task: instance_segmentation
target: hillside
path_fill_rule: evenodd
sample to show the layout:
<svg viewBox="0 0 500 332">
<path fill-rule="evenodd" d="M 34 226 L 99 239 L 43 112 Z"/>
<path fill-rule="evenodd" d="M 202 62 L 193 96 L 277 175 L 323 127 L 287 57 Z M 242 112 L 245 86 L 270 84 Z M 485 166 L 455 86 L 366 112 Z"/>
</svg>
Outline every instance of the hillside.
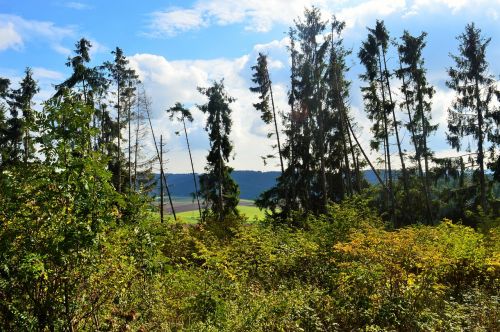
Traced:
<svg viewBox="0 0 500 332">
<path fill-rule="evenodd" d="M 280 173 L 276 171 L 265 172 L 257 171 L 233 171 L 232 174 L 233 179 L 237 182 L 240 188 L 240 198 L 253 200 L 257 198 L 262 192 L 272 187 Z M 191 174 L 167 174 L 167 179 L 172 196 L 179 197 L 189 197 L 194 192 L 192 176 Z M 364 178 L 371 184 L 377 184 L 377 178 L 371 170 L 363 171 Z M 152 195 L 159 195 L 160 190 L 159 185 L 152 193 Z M 157 179 L 160 175 L 156 175 Z"/>
</svg>

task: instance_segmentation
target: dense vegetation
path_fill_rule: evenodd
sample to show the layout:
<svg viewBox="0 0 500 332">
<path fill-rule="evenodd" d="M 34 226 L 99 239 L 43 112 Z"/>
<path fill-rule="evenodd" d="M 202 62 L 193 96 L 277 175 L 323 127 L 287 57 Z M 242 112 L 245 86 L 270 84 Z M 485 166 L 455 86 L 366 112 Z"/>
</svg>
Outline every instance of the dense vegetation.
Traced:
<svg viewBox="0 0 500 332">
<path fill-rule="evenodd" d="M 499 177 L 499 116 L 496 82 L 489 73 L 485 55 L 489 40 L 471 23 L 459 37 L 459 54 L 453 56 L 456 66 L 449 69 L 449 87 L 458 93 L 450 112 L 448 139 L 452 146 L 460 150 L 462 137 L 470 134 L 478 143 L 467 159 L 435 159 L 427 138 L 435 129 L 430 116 L 433 89 L 426 80 L 422 51 L 426 34 L 415 37 L 405 33 L 397 47 L 400 63 L 395 71 L 389 68 L 390 37 L 381 20 L 370 30 L 357 55 L 367 70 L 362 76 L 366 112 L 373 123 L 371 148 L 382 151 L 384 170 L 376 170 L 356 138 L 356 126 L 349 113 L 346 57 L 351 53 L 342 46 L 343 23 L 333 18 L 328 26 L 314 7 L 290 29 L 291 85 L 289 96 L 290 111 L 283 119 L 285 130 L 280 133 L 266 56 L 260 55 L 254 69 L 252 91 L 260 95 L 255 107 L 273 130 L 282 172 L 275 186 L 262 194 L 257 203 L 270 212 L 264 221 L 248 220 L 238 213 L 239 188 L 231 177 L 231 98 L 221 80 L 199 90 L 208 100 L 198 108 L 207 115 L 206 127 L 210 142 L 206 171 L 200 182 L 200 223 L 190 226 L 171 219 L 161 224 L 147 195 L 154 181 L 150 166 L 162 158 L 162 146 L 151 132 L 157 152 L 152 158 L 142 147 L 150 121 L 150 101 L 120 48 L 113 50 L 114 61 L 88 68 L 90 43 L 83 39 L 76 44 L 75 56 L 67 61 L 74 72 L 38 110 L 33 107 L 33 96 L 39 91 L 29 68 L 18 89 L 11 88 L 8 80 L 0 79 L 0 278 L 0 330 L 75 331 L 171 330 L 214 331 L 280 331 L 393 330 L 494 331 L 500 328 L 500 221 L 497 189 Z M 402 124 L 395 113 L 398 107 L 409 117 L 405 125 L 411 133 L 414 155 L 402 151 L 399 135 Z M 380 184 L 372 187 L 361 177 L 361 169 L 370 165 Z M 178 103 L 168 111 L 182 121 L 193 119 L 188 110 Z M 402 82 L 400 90 L 404 100 L 397 100 L 392 93 L 398 77 Z M 396 171 L 390 146 L 396 146 L 401 168 Z M 168 184 L 162 171 L 160 183 Z"/>
</svg>

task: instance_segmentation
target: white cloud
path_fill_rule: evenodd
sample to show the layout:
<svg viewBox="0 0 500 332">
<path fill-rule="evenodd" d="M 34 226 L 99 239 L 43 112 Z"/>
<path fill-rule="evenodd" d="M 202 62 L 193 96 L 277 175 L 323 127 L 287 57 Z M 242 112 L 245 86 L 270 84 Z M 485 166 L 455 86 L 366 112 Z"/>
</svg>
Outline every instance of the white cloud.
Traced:
<svg viewBox="0 0 500 332">
<path fill-rule="evenodd" d="M 56 26 L 53 22 L 33 20 L 27 20 L 19 16 L 6 14 L 0 14 L 0 36 L 2 41 L 0 41 L 0 51 L 8 48 L 21 49 L 26 40 L 43 39 L 56 51 L 61 51 L 65 48 L 60 44 L 65 38 L 74 37 L 74 30 L 69 27 L 62 27 Z"/>
<path fill-rule="evenodd" d="M 414 0 L 409 7 L 412 14 L 418 14 L 422 9 L 431 10 L 440 10 L 443 6 L 451 10 L 452 14 L 456 14 L 461 11 L 479 10 L 483 11 L 487 8 L 494 8 L 500 4 L 500 0 Z"/>
<path fill-rule="evenodd" d="M 46 80 L 44 79 L 51 80 L 63 80 L 64 78 L 64 74 L 60 72 L 51 70 L 41 67 L 33 67 L 32 69 L 34 78 L 38 80 L 41 79 Z"/>
<path fill-rule="evenodd" d="M 65 7 L 77 10 L 86 10 L 91 8 L 89 5 L 81 2 L 68 2 L 64 4 Z"/>
<path fill-rule="evenodd" d="M 366 25 L 375 18 L 382 18 L 397 12 L 403 11 L 406 7 L 406 0 L 401 0 L 383 1 L 377 0 L 363 1 L 359 4 L 351 7 L 347 6 L 339 10 L 337 14 L 338 18 L 346 22 L 346 28 L 362 27 Z"/>
<path fill-rule="evenodd" d="M 13 22 L 7 22 L 6 24 L 0 23 L 0 51 L 5 50 L 11 48 L 15 49 L 19 49 L 23 45 L 23 41 L 19 33 L 15 30 Z"/>
<path fill-rule="evenodd" d="M 376 18 L 382 19 L 387 16 L 397 14 L 403 17 L 420 14 L 424 11 L 450 11 L 454 14 L 461 12 L 479 11 L 488 13 L 489 18 L 498 19 L 497 9 L 500 4 L 500 0 L 379 0 L 357 1 L 311 0 L 269 0 L 265 1 L 257 0 L 198 0 L 191 8 L 174 8 L 152 13 L 149 27 L 151 36 L 172 36 L 184 32 L 214 25 L 222 26 L 239 23 L 244 24 L 246 30 L 265 32 L 271 30 L 275 24 L 291 25 L 293 20 L 302 15 L 304 8 L 317 7 L 322 11 L 324 18 L 330 18 L 333 13 L 346 22 L 348 28 L 362 27 Z"/>
<path fill-rule="evenodd" d="M 163 11 L 158 11 L 151 14 L 152 18 L 150 25 L 151 35 L 155 36 L 159 36 L 163 35 L 168 36 L 173 36 L 180 32 L 197 29 L 207 25 L 208 22 L 204 20 L 202 12 L 192 9 L 173 9 L 175 10 Z"/>
</svg>

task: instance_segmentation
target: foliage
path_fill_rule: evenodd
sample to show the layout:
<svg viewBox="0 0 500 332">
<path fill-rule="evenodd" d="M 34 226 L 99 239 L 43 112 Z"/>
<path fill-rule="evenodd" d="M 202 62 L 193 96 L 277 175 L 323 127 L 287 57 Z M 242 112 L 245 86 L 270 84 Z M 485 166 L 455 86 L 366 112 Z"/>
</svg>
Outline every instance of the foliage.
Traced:
<svg viewBox="0 0 500 332">
<path fill-rule="evenodd" d="M 227 166 L 233 147 L 229 137 L 232 125 L 230 103 L 234 102 L 234 98 L 230 97 L 225 90 L 223 82 L 214 82 L 212 86 L 208 88 L 198 88 L 199 92 L 206 96 L 209 101 L 205 104 L 198 107 L 204 113 L 208 114 L 205 130 L 209 133 L 210 149 L 207 159 L 206 174 L 200 175 L 200 195 L 204 198 L 206 207 L 205 214 L 212 212 L 222 222 L 226 216 L 231 214 L 238 215 L 236 208 L 239 200 L 239 189 L 237 184 L 231 177 L 232 168 Z"/>
</svg>

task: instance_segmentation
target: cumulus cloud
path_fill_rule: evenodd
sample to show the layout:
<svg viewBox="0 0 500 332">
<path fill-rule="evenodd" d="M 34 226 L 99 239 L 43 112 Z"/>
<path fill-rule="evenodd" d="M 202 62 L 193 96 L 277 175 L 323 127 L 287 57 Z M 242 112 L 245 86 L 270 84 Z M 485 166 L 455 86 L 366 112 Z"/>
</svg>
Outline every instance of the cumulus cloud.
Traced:
<svg viewBox="0 0 500 332">
<path fill-rule="evenodd" d="M 74 37 L 75 34 L 73 29 L 69 27 L 62 27 L 56 26 L 53 22 L 33 20 L 28 20 L 16 15 L 0 14 L 0 43 L 0 51 L 10 48 L 19 49 L 23 47 L 26 40 L 31 40 L 41 38 L 47 41 L 55 51 L 61 52 L 66 49 L 60 44 L 64 39 L 70 37 Z"/>
<path fill-rule="evenodd" d="M 6 24 L 0 23 L 0 51 L 5 50 L 10 48 L 14 49 L 18 49 L 23 46 L 23 42 L 22 38 L 16 30 L 15 30 L 13 22 L 7 22 Z"/>
<path fill-rule="evenodd" d="M 270 146 L 273 142 L 269 141 L 266 136 L 268 130 L 262 122 L 259 115 L 253 108 L 252 104 L 256 102 L 257 96 L 249 92 L 248 70 L 255 58 L 254 54 L 231 59 L 193 60 L 170 61 L 162 56 L 150 54 L 137 54 L 129 57 L 131 67 L 135 69 L 153 101 L 153 124 L 157 132 L 165 134 L 170 162 L 168 166 L 169 172 L 188 172 L 190 167 L 185 145 L 184 138 L 171 134 L 181 129 L 180 124 L 169 121 L 164 111 L 178 101 L 186 105 L 192 110 L 195 120 L 189 127 L 192 146 L 196 165 L 205 165 L 205 159 L 209 145 L 207 135 L 204 129 L 206 117 L 195 106 L 206 102 L 206 98 L 197 91 L 197 87 L 207 87 L 215 80 L 223 79 L 227 92 L 237 100 L 231 104 L 233 124 L 231 138 L 235 147 L 235 159 L 229 163 L 236 169 L 253 169 L 270 170 L 275 168 L 264 167 L 260 160 L 261 155 L 272 152 Z M 286 100 L 286 88 L 277 84 L 275 89 L 277 98 Z M 200 167 L 199 172 L 204 170 Z"/>
<path fill-rule="evenodd" d="M 239 23 L 244 25 L 246 30 L 261 32 L 266 32 L 272 29 L 277 24 L 289 25 L 304 12 L 304 8 L 315 6 L 321 10 L 325 17 L 330 17 L 333 13 L 346 22 L 348 28 L 362 27 L 375 18 L 383 18 L 390 15 L 396 14 L 403 17 L 419 14 L 425 11 L 451 11 L 455 13 L 473 10 L 482 12 L 486 8 L 489 16 L 496 19 L 498 15 L 499 0 L 375 0 L 361 1 L 305 0 L 269 0 L 265 1 L 257 0 L 242 1 L 238 0 L 198 0 L 194 5 L 188 8 L 172 8 L 153 12 L 150 16 L 149 35 L 170 37 L 180 33 L 214 25 L 222 26 Z"/>
</svg>

